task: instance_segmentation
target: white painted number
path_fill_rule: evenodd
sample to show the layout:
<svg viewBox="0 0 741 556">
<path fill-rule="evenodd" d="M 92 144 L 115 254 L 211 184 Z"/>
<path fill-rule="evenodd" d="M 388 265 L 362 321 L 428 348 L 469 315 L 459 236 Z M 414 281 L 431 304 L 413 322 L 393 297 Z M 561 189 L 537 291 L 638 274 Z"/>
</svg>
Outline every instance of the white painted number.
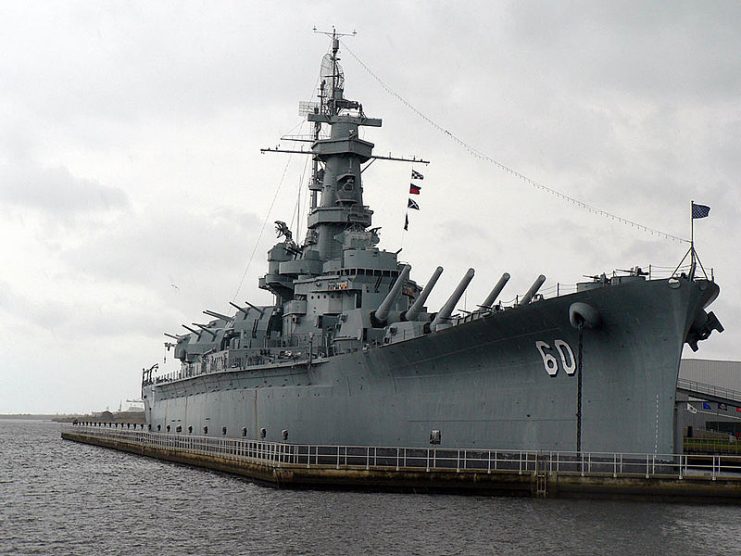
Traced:
<svg viewBox="0 0 741 556">
<path fill-rule="evenodd" d="M 557 339 L 554 344 L 560 355 L 563 370 L 570 376 L 574 374 L 576 370 L 576 363 L 572 349 L 567 342 Z M 568 355 L 568 363 L 567 360 L 567 353 Z"/>
<path fill-rule="evenodd" d="M 553 349 L 547 342 L 539 341 L 535 342 L 536 347 L 542 358 L 545 370 L 550 376 L 556 376 L 559 369 L 559 362 L 552 352 L 557 350 L 560 360 L 560 366 L 567 375 L 572 376 L 576 370 L 576 361 L 573 351 L 567 342 L 556 338 Z"/>
<path fill-rule="evenodd" d="M 546 343 L 541 341 L 536 341 L 536 346 L 543 360 L 546 372 L 551 376 L 555 376 L 558 371 L 558 363 L 555 357 L 551 354 L 546 352 L 545 350 L 551 350 L 550 346 Z"/>
</svg>

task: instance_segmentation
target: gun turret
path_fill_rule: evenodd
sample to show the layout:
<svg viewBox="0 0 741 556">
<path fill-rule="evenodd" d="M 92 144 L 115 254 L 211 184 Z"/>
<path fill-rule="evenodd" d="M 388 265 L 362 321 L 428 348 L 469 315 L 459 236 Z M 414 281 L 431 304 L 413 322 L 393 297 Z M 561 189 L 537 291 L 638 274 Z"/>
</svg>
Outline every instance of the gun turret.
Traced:
<svg viewBox="0 0 741 556">
<path fill-rule="evenodd" d="M 402 320 L 412 321 L 416 319 L 440 276 L 444 270 L 439 265 L 435 270 L 422 291 L 412 305 L 402 316 Z"/>
<path fill-rule="evenodd" d="M 198 323 L 192 323 L 193 325 L 198 327 L 202 329 L 204 331 L 211 335 L 212 339 L 216 339 L 216 333 L 214 332 L 206 326 Z"/>
<path fill-rule="evenodd" d="M 246 315 L 248 314 L 248 310 L 244 308 L 239 306 L 232 302 L 229 302 L 229 304 L 235 308 L 240 312 L 244 313 Z"/>
<path fill-rule="evenodd" d="M 223 320 L 228 322 L 232 320 L 232 317 L 227 316 L 217 312 L 209 310 L 204 310 L 203 313 L 209 316 Z"/>
<path fill-rule="evenodd" d="M 546 280 L 545 276 L 541 274 L 535 281 L 519 302 L 519 305 L 524 305 L 529 304 L 534 296 Z"/>
<path fill-rule="evenodd" d="M 485 300 L 481 306 L 483 308 L 491 308 L 494 303 L 501 292 L 509 280 L 510 278 L 510 274 L 505 272 L 501 277 L 495 286 Z"/>
<path fill-rule="evenodd" d="M 403 285 L 407 279 L 411 268 L 409 265 L 405 265 L 393 286 L 376 311 L 372 313 L 371 320 L 375 325 L 384 326 L 387 320 L 392 307 L 396 301 L 401 291 Z"/>
<path fill-rule="evenodd" d="M 254 305 L 247 301 L 244 302 L 247 304 L 247 305 L 260 313 L 261 317 L 265 315 L 264 314 L 265 310 L 259 307 Z"/>
<path fill-rule="evenodd" d="M 431 329 L 434 331 L 443 326 L 448 324 L 447 322 L 450 318 L 454 310 L 456 305 L 468 286 L 473 277 L 475 272 L 473 268 L 470 268 L 466 273 L 448 300 L 440 310 L 431 324 Z"/>
</svg>

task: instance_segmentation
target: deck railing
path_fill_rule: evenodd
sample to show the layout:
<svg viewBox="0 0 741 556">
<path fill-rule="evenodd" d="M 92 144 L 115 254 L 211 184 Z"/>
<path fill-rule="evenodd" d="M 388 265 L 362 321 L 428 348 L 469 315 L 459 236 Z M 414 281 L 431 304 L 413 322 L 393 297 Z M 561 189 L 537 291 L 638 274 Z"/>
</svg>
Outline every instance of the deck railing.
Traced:
<svg viewBox="0 0 741 556">
<path fill-rule="evenodd" d="M 290 444 L 223 437 L 214 437 L 185 434 L 155 433 L 145 431 L 82 425 L 64 425 L 65 431 L 96 438 L 107 439 L 134 446 L 150 446 L 182 453 L 216 456 L 230 460 L 241 461 L 273 467 L 293 467 L 298 466 L 343 469 L 377 469 L 432 472 L 498 472 L 524 474 L 541 473 L 584 476 L 666 478 L 715 480 L 719 477 L 735 477 L 741 480 L 741 457 L 712 454 L 658 454 L 591 452 L 466 449 L 432 447 L 393 447 Z"/>
</svg>

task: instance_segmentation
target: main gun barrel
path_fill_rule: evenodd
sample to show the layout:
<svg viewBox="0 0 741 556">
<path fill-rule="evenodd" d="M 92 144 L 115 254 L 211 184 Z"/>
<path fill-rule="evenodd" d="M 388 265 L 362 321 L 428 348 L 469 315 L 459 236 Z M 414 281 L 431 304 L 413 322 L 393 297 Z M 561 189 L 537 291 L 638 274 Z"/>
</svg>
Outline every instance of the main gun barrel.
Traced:
<svg viewBox="0 0 741 556">
<path fill-rule="evenodd" d="M 510 278 L 510 274 L 505 272 L 501 277 L 495 286 L 485 300 L 481 306 L 483 308 L 491 308 Z"/>
<path fill-rule="evenodd" d="M 435 330 L 440 326 L 447 323 L 455 309 L 456 305 L 468 286 L 473 277 L 475 272 L 473 268 L 470 268 L 466 273 L 448 300 L 440 310 L 431 324 L 431 329 Z"/>
<path fill-rule="evenodd" d="M 374 317 L 379 324 L 385 324 L 390 312 L 400 293 L 403 285 L 407 279 L 411 268 L 409 265 L 405 265 L 393 286 L 378 308 L 374 313 Z"/>
<path fill-rule="evenodd" d="M 534 296 L 546 280 L 545 276 L 541 274 L 535 281 L 519 302 L 519 305 L 524 305 L 529 304 Z"/>
<path fill-rule="evenodd" d="M 409 309 L 403 314 L 403 320 L 414 321 L 421 311 L 427 299 L 443 271 L 443 267 L 438 266 L 435 270 L 422 291 Z"/>
</svg>

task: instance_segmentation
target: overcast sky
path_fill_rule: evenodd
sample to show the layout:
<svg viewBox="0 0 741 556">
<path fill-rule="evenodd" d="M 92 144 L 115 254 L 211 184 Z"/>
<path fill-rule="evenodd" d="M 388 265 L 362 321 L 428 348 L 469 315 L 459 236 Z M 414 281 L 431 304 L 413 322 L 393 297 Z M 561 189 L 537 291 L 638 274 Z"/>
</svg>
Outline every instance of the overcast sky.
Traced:
<svg viewBox="0 0 741 556">
<path fill-rule="evenodd" d="M 734 2 L 236 2 L 6 2 L 0 3 L 0 218 L 3 263 L 0 267 L 0 413 L 98 411 L 139 396 L 140 368 L 163 362 L 163 332 L 181 333 L 181 323 L 204 322 L 203 308 L 226 312 L 231 299 L 270 304 L 271 296 L 257 288 L 257 277 L 266 271 L 265 252 L 275 240 L 272 220 L 283 219 L 297 229 L 295 210 L 306 157 L 258 153 L 260 147 L 277 145 L 282 134 L 308 132 L 298 113 L 298 101 L 311 100 L 328 40 L 311 27 L 359 32 L 346 44 L 386 85 L 443 128 L 494 159 L 549 187 L 625 218 L 682 237 L 690 236 L 689 200 L 712 206 L 710 217 L 696 222 L 697 247 L 705 267 L 712 267 L 722 293 L 712 308 L 727 329 L 704 343 L 695 357 L 741 360 L 741 305 L 739 252 L 741 175 L 741 4 Z M 504 270 L 513 276 L 503 298 L 520 295 L 541 272 L 548 277 L 547 287 L 618 268 L 677 265 L 688 246 L 597 216 L 538 190 L 467 151 L 388 93 L 348 52 L 342 52 L 347 97 L 363 102 L 367 115 L 384 118 L 384 128 L 364 131 L 378 154 L 422 155 L 433 164 L 415 167 L 425 174 L 419 212 L 410 215 L 410 231 L 402 235 L 410 164 L 378 161 L 364 174 L 365 200 L 374 208 L 384 247 L 413 265 L 412 277 L 423 284 L 437 264 L 446 269 L 428 305 L 436 311 L 469 266 L 477 270 L 465 301 L 469 308 L 480 302 Z M 257 251 L 241 285 L 250 255 Z"/>
</svg>

